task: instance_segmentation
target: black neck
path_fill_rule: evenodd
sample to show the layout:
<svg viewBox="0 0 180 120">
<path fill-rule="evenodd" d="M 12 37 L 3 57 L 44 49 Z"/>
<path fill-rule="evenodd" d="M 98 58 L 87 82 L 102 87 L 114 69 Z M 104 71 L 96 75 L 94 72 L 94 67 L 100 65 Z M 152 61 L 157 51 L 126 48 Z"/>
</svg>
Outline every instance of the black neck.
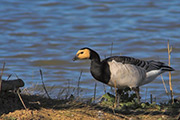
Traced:
<svg viewBox="0 0 180 120">
<path fill-rule="evenodd" d="M 100 56 L 98 55 L 99 54 L 94 51 L 92 49 L 91 51 L 90 55 L 91 53 L 90 57 L 91 61 L 95 61 L 100 63 Z"/>
<path fill-rule="evenodd" d="M 108 65 L 103 63 L 102 61 L 101 63 L 100 56 L 95 51 L 91 50 L 91 54 L 90 58 L 91 62 L 91 68 L 90 68 L 92 76 L 97 80 L 103 83 L 107 84 L 109 82 L 110 76 L 110 72 L 108 68 Z"/>
<path fill-rule="evenodd" d="M 91 50 L 91 54 L 90 58 L 91 62 L 91 68 L 90 68 L 92 76 L 97 80 L 102 82 L 102 71 L 100 56 L 99 57 L 98 53 L 94 52 L 96 51 Z"/>
</svg>

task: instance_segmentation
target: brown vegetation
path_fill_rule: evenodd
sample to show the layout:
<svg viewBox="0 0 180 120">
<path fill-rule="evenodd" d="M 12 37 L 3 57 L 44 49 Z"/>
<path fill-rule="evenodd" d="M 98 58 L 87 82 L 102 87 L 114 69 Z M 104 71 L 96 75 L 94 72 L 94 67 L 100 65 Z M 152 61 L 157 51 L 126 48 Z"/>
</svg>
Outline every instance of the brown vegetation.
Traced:
<svg viewBox="0 0 180 120">
<path fill-rule="evenodd" d="M 9 120 L 25 120 L 29 119 L 36 120 L 44 119 L 49 120 L 47 119 L 58 120 L 65 120 L 63 119 L 70 120 L 83 120 L 85 119 L 90 120 L 88 119 L 95 120 L 107 120 L 134 119 L 132 120 L 141 119 L 148 119 L 155 120 L 159 119 L 163 120 L 170 119 L 177 119 L 178 117 L 178 112 L 180 112 L 179 103 L 173 106 L 170 105 L 172 104 L 160 105 L 147 105 L 150 107 L 146 107 L 146 104 L 143 103 L 141 106 L 137 106 L 136 104 L 132 104 L 132 106 L 128 106 L 128 104 L 124 105 L 122 103 L 121 108 L 114 109 L 113 107 L 109 107 L 108 103 L 99 103 L 95 104 L 83 102 L 81 102 L 74 100 L 69 100 L 71 99 L 64 100 L 50 99 L 39 96 L 31 95 L 22 95 L 22 98 L 27 108 L 26 111 L 24 108 L 22 104 L 17 95 L 18 94 L 10 93 L 3 93 L 5 94 L 1 94 L 0 105 L 0 115 L 1 115 L 0 119 Z"/>
</svg>

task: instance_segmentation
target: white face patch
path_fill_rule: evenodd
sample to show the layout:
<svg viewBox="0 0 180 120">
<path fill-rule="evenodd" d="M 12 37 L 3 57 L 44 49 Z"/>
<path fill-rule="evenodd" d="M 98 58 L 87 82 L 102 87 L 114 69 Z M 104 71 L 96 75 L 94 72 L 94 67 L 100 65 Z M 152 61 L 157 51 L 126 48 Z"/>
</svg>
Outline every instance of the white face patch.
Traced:
<svg viewBox="0 0 180 120">
<path fill-rule="evenodd" d="M 131 88 L 133 87 L 137 87 L 140 86 L 141 82 L 146 79 L 146 74 L 145 70 L 137 66 L 129 64 L 122 64 L 121 62 L 117 62 L 114 60 L 110 61 L 112 62 L 108 62 L 110 69 L 111 74 L 109 83 L 107 84 L 114 87 L 115 85 L 118 88 L 127 87 L 127 86 Z"/>
<path fill-rule="evenodd" d="M 90 50 L 86 49 L 82 49 L 84 50 L 79 50 L 76 55 L 78 59 L 89 59 L 90 57 Z"/>
</svg>

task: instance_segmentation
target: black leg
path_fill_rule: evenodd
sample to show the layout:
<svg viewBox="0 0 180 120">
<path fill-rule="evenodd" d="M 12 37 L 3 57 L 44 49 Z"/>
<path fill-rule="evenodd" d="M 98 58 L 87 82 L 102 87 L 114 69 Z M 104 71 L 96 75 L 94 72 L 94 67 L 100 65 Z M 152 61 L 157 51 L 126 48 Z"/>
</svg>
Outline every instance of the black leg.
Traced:
<svg viewBox="0 0 180 120">
<path fill-rule="evenodd" d="M 134 90 L 136 94 L 138 102 L 139 104 L 140 102 L 140 96 L 139 91 L 139 87 L 135 87 L 137 88 L 132 88 L 132 90 Z"/>
<path fill-rule="evenodd" d="M 121 97 L 123 90 L 121 89 L 119 89 L 115 92 L 117 92 L 117 105 L 118 107 L 121 99 Z"/>
</svg>

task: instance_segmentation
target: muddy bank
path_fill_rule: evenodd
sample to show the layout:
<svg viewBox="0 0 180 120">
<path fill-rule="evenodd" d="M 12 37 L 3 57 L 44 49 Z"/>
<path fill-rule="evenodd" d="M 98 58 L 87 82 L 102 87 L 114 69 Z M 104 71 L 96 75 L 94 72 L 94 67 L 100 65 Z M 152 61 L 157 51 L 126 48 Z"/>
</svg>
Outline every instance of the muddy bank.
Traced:
<svg viewBox="0 0 180 120">
<path fill-rule="evenodd" d="M 179 103 L 173 104 L 175 105 L 166 104 L 156 105 L 158 104 L 151 105 L 143 104 L 136 106 L 136 104 L 132 104 L 128 105 L 127 103 L 122 106 L 124 107 L 118 108 L 114 108 L 106 102 L 95 104 L 84 102 L 82 102 L 70 99 L 65 100 L 49 99 L 41 96 L 33 95 L 24 95 L 26 94 L 21 95 L 25 105 L 26 105 L 27 109 L 24 108 L 17 94 L 12 93 L 8 92 L 9 93 L 4 93 L 0 95 L 0 111 L 1 119 L 12 120 L 17 120 L 15 119 L 19 120 L 34 119 L 32 120 L 41 119 L 55 119 L 60 120 L 64 119 L 68 120 L 77 119 L 75 120 L 84 119 L 90 119 L 94 120 L 103 119 L 112 119 L 116 120 L 123 119 L 136 119 L 148 119 L 155 120 L 159 119 L 163 120 L 170 119 L 177 119 L 179 115 L 180 109 Z"/>
</svg>

